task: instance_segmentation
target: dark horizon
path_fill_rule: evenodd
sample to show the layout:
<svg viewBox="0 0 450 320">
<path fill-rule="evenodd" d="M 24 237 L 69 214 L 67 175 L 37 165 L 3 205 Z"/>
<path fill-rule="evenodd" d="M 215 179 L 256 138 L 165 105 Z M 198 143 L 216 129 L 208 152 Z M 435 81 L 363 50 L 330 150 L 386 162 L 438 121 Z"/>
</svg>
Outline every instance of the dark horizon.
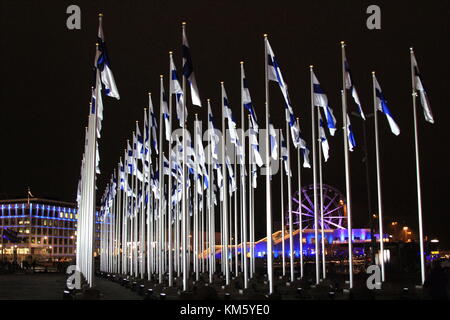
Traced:
<svg viewBox="0 0 450 320">
<path fill-rule="evenodd" d="M 200 120 L 206 121 L 206 98 L 211 98 L 214 116 L 220 117 L 220 81 L 224 81 L 234 115 L 240 113 L 239 62 L 244 59 L 246 74 L 260 127 L 264 127 L 264 51 L 263 34 L 267 33 L 285 79 L 290 86 L 290 95 L 295 115 L 301 118 L 300 126 L 307 144 L 311 145 L 309 78 L 309 65 L 313 64 L 318 78 L 327 95 L 340 129 L 342 121 L 340 97 L 341 81 L 341 66 L 340 41 L 345 40 L 347 57 L 365 114 L 373 113 L 371 71 L 375 70 L 391 111 L 401 130 L 399 137 L 392 135 L 383 114 L 379 117 L 383 203 L 385 222 L 390 216 L 417 231 L 417 208 L 409 48 L 413 46 L 429 97 L 435 120 L 434 126 L 424 121 L 421 103 L 417 99 L 422 182 L 424 234 L 441 240 L 442 247 L 450 248 L 445 200 L 449 191 L 448 146 L 450 135 L 446 124 L 450 117 L 448 91 L 448 78 L 450 47 L 448 42 L 450 6 L 448 2 L 414 5 L 405 1 L 390 3 L 363 1 L 323 1 L 316 3 L 280 2 L 278 7 L 267 1 L 238 3 L 226 1 L 199 1 L 195 3 L 155 1 L 151 2 L 65 1 L 49 4 L 26 1 L 11 1 L 1 0 L 1 60 L 3 79 L 1 102 L 3 109 L 3 124 L 0 130 L 4 153 L 1 162 L 0 198 L 25 197 L 28 185 L 34 196 L 71 202 L 75 200 L 80 170 L 92 75 L 99 11 L 104 14 L 104 30 L 112 68 L 121 97 L 120 102 L 104 96 L 104 121 L 99 147 L 101 160 L 97 196 L 99 200 L 137 121 L 143 123 L 143 109 L 148 103 L 147 92 L 153 92 L 155 112 L 159 111 L 159 74 L 168 74 L 168 52 L 172 50 L 179 75 L 181 70 L 181 21 L 187 21 L 187 32 L 203 109 L 188 104 L 189 120 L 197 112 Z M 354 228 L 368 226 L 369 216 L 362 148 L 363 142 L 362 120 L 352 117 L 352 125 L 358 147 L 351 153 L 353 221 Z M 335 137 L 328 137 L 330 145 L 330 159 L 324 167 L 324 183 L 334 186 L 345 194 L 344 162 L 341 130 L 337 130 Z M 370 167 L 372 212 L 376 211 L 376 188 L 373 117 L 366 120 Z M 271 118 L 277 128 L 284 128 L 284 106 L 280 91 L 273 82 L 270 89 Z M 81 30 L 67 30 L 66 25 L 66 7 L 75 3 L 81 7 Z M 366 7 L 377 3 L 381 8 L 381 30 L 367 30 L 366 25 Z M 274 222 L 279 221 L 280 185 L 279 175 L 272 179 Z M 263 201 L 257 205 L 257 222 L 265 220 L 265 205 Z M 311 169 L 303 169 L 303 185 L 312 183 Z M 293 188 L 296 184 L 296 159 L 291 148 L 293 177 Z M 264 195 L 264 178 L 259 178 L 256 194 Z M 348 108 L 355 112 L 355 105 L 349 97 Z M 266 232 L 260 224 L 258 234 Z"/>
</svg>

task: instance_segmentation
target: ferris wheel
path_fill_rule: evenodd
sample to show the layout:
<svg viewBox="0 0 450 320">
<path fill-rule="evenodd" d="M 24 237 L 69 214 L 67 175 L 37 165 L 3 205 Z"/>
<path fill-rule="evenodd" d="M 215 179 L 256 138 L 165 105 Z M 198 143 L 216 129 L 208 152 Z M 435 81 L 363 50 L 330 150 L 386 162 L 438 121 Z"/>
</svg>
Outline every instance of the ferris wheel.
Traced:
<svg viewBox="0 0 450 320">
<path fill-rule="evenodd" d="M 344 197 L 338 189 L 328 185 L 324 184 L 322 185 L 323 199 L 323 225 L 324 229 L 345 229 L 347 225 L 346 205 L 345 204 Z M 314 229 L 314 188 L 312 184 L 301 188 L 301 207 L 299 201 L 299 192 L 297 191 L 292 199 L 293 224 L 298 225 L 299 223 L 300 211 L 302 215 L 302 230 L 307 229 Z M 318 183 L 317 186 L 318 223 L 318 227 L 322 228 L 320 209 L 320 187 Z M 286 215 L 286 225 L 288 221 L 288 215 Z"/>
</svg>

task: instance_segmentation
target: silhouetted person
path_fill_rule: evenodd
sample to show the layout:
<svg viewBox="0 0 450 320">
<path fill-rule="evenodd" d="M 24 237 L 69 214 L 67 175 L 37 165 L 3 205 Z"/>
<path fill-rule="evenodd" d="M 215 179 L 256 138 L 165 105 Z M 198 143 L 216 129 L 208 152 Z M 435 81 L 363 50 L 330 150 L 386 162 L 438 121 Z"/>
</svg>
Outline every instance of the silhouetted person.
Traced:
<svg viewBox="0 0 450 320">
<path fill-rule="evenodd" d="M 447 286 L 448 280 L 444 270 L 442 268 L 439 261 L 434 261 L 432 268 L 424 284 L 424 288 L 428 289 L 430 295 L 433 300 L 444 300 L 448 299 Z"/>
</svg>

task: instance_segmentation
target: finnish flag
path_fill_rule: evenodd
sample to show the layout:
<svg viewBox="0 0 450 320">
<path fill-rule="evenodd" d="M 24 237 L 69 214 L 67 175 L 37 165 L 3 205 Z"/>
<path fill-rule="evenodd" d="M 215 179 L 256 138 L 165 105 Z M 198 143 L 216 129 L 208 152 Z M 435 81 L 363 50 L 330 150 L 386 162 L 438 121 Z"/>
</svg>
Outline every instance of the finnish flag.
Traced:
<svg viewBox="0 0 450 320">
<path fill-rule="evenodd" d="M 101 75 L 101 80 L 105 87 L 105 95 L 115 98 L 119 100 L 120 98 L 119 93 L 116 86 L 113 74 L 110 67 L 110 64 L 107 52 L 103 30 L 102 25 L 102 17 L 100 14 L 99 19 L 98 40 L 97 55 L 96 53 L 95 67 L 100 71 Z"/>
<path fill-rule="evenodd" d="M 329 157 L 329 146 L 327 138 L 325 132 L 323 120 L 320 111 L 319 114 L 319 136 L 321 144 L 321 148 L 323 153 L 325 163 L 327 161 Z"/>
<path fill-rule="evenodd" d="M 198 89 L 196 82 L 195 75 L 193 69 L 193 65 L 189 47 L 188 42 L 185 31 L 185 29 L 183 26 L 182 45 L 183 66 L 182 71 L 184 76 L 188 81 L 189 85 L 191 89 L 191 94 L 192 104 L 201 107 L 201 102 Z"/>
<path fill-rule="evenodd" d="M 263 163 L 259 150 L 259 145 L 257 135 L 256 129 L 255 131 L 253 127 L 250 127 L 249 130 L 249 134 L 250 144 L 252 148 L 252 152 L 254 156 L 256 163 L 259 166 L 257 167 L 262 167 Z"/>
<path fill-rule="evenodd" d="M 208 99 L 208 121 L 211 129 L 209 130 L 210 144 L 212 155 L 213 160 L 218 161 L 218 147 L 220 139 L 219 138 L 215 131 L 214 117 L 211 110 L 210 102 Z"/>
<path fill-rule="evenodd" d="M 358 112 L 363 120 L 366 120 L 365 117 L 364 113 L 362 109 L 358 94 L 352 80 L 350 68 L 344 52 L 344 59 L 345 79 L 345 87 L 346 89 L 351 91 L 351 94 L 355 103 L 356 103 Z"/>
<path fill-rule="evenodd" d="M 270 150 L 270 154 L 273 160 L 278 160 L 278 145 L 276 132 L 273 125 L 270 122 L 269 127 L 269 132 Z"/>
<path fill-rule="evenodd" d="M 315 106 L 318 106 L 323 108 L 326 117 L 327 123 L 328 128 L 331 136 L 334 136 L 336 129 L 336 120 L 333 114 L 332 110 L 329 106 L 327 97 L 320 84 L 313 70 L 312 74 L 313 78 L 313 101 Z"/>
<path fill-rule="evenodd" d="M 380 86 L 374 73 L 373 75 L 375 82 L 375 88 L 376 102 L 377 110 L 378 110 L 385 114 L 389 124 L 391 130 L 393 134 L 398 135 L 400 134 L 400 130 L 393 117 L 387 105 L 387 102 L 383 94 Z"/>
<path fill-rule="evenodd" d="M 281 159 L 282 159 L 284 163 L 284 167 L 286 175 L 287 177 L 288 175 L 290 176 L 292 175 L 288 170 L 289 165 L 288 164 L 289 159 L 288 158 L 288 154 L 286 142 L 283 135 L 282 131 L 280 131 L 281 147 Z"/>
<path fill-rule="evenodd" d="M 350 152 L 351 150 L 351 153 L 356 146 L 356 142 L 349 117 L 347 113 L 347 126 L 348 142 L 348 146 Z"/>
<path fill-rule="evenodd" d="M 179 121 L 180 125 L 180 127 L 184 127 L 184 123 L 187 118 L 187 110 L 185 106 L 184 101 L 183 92 L 177 75 L 177 71 L 175 65 L 173 61 L 172 55 L 170 55 L 170 68 L 171 72 L 170 87 L 170 94 L 175 94 L 176 101 L 176 105 L 177 117 Z M 184 114 L 185 118 L 183 122 L 182 116 L 183 118 L 183 107 L 184 109 Z"/>
<path fill-rule="evenodd" d="M 151 95 L 149 97 L 149 110 L 150 124 L 152 135 L 152 144 L 156 154 L 158 154 L 158 150 L 157 135 L 156 131 L 158 126 L 157 123 L 157 119 L 154 111 L 153 106 Z"/>
<path fill-rule="evenodd" d="M 162 92 L 163 96 L 162 103 L 162 109 L 163 117 L 165 125 L 165 137 L 167 141 L 170 141 L 170 136 L 171 134 L 170 129 L 170 125 L 169 123 L 170 117 L 168 109 L 167 98 L 165 94 L 164 88 L 163 86 Z"/>
<path fill-rule="evenodd" d="M 224 109 L 223 111 L 227 120 L 229 131 L 231 142 L 233 144 L 234 144 L 237 150 L 237 155 L 242 156 L 243 155 L 242 146 L 239 140 L 236 128 L 236 122 L 233 116 L 232 111 L 229 105 L 227 96 L 223 83 L 222 84 L 222 90 Z"/>
<path fill-rule="evenodd" d="M 243 63 L 241 63 L 242 77 L 241 82 L 242 80 L 242 90 L 243 104 L 245 108 L 249 111 L 251 118 L 252 125 L 255 131 L 258 132 L 258 128 L 257 119 L 252 103 L 250 94 L 247 80 L 245 76 L 244 68 Z"/>
<path fill-rule="evenodd" d="M 420 99 L 423 109 L 425 120 L 430 123 L 434 123 L 434 120 L 430 105 L 426 91 L 423 85 L 416 58 L 411 48 L 412 59 L 412 61 L 414 76 L 414 82 L 415 86 L 414 90 L 419 91 Z"/>
</svg>

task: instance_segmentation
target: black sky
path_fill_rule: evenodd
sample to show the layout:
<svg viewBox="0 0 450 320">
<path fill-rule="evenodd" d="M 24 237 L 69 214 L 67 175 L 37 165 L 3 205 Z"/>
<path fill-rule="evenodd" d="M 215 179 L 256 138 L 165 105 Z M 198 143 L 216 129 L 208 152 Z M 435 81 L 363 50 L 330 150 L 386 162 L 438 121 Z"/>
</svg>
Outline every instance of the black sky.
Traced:
<svg viewBox="0 0 450 320">
<path fill-rule="evenodd" d="M 365 113 L 373 112 L 371 71 L 375 70 L 391 110 L 401 130 L 400 137 L 392 136 L 384 117 L 380 117 L 380 132 L 384 216 L 402 221 L 412 228 L 416 227 L 417 215 L 409 50 L 413 45 L 429 95 L 436 122 L 433 126 L 425 122 L 419 108 L 420 141 L 425 235 L 439 237 L 448 248 L 450 241 L 448 230 L 450 183 L 448 152 L 450 111 L 449 87 L 450 55 L 449 36 L 450 6 L 448 1 L 418 2 L 402 1 L 177 1 L 7 1 L 1 0 L 1 117 L 0 136 L 2 147 L 0 171 L 0 198 L 23 196 L 28 185 L 36 196 L 74 201 L 79 176 L 91 83 L 97 28 L 97 13 L 104 12 L 104 27 L 112 68 L 121 97 L 120 102 L 104 97 L 104 118 L 100 151 L 102 173 L 98 184 L 101 195 L 108 177 L 116 165 L 137 120 L 142 121 L 149 90 L 157 97 L 159 90 L 159 75 L 168 73 L 168 50 L 174 50 L 177 67 L 181 71 L 181 21 L 188 21 L 187 30 L 201 99 L 212 98 L 214 115 L 219 116 L 220 80 L 225 82 L 230 102 L 235 114 L 239 109 L 239 61 L 244 60 L 246 72 L 259 121 L 263 126 L 264 112 L 264 56 L 262 34 L 267 32 L 289 88 L 295 114 L 301 117 L 302 132 L 310 145 L 310 124 L 309 65 L 314 63 L 316 73 L 327 95 L 339 124 L 342 120 L 340 98 L 341 81 L 340 64 L 340 40 L 347 42 L 347 56 Z M 355 118 L 352 122 L 358 147 L 351 155 L 354 226 L 367 226 L 368 214 L 365 174 L 362 159 L 362 122 Z M 345 191 L 342 137 L 339 131 L 335 137 L 330 139 L 331 157 L 324 170 L 324 182 Z M 271 117 L 278 128 L 284 126 L 283 100 L 278 88 L 274 84 L 271 89 Z M 381 8 L 382 29 L 373 31 L 366 29 L 366 7 L 377 3 Z M 376 200 L 373 118 L 367 121 L 369 154 L 371 163 L 372 201 Z M 66 27 L 66 7 L 75 3 L 81 7 L 81 30 L 70 31 Z M 206 119 L 206 111 L 190 106 L 190 117 L 197 111 L 201 119 Z M 311 172 L 304 170 L 304 183 L 311 183 Z M 274 209 L 279 208 L 279 192 L 274 192 Z M 259 198 L 264 196 L 264 183 L 260 178 Z M 279 177 L 273 183 L 274 190 L 279 190 Z M 262 211 L 257 219 L 265 219 Z"/>
</svg>

